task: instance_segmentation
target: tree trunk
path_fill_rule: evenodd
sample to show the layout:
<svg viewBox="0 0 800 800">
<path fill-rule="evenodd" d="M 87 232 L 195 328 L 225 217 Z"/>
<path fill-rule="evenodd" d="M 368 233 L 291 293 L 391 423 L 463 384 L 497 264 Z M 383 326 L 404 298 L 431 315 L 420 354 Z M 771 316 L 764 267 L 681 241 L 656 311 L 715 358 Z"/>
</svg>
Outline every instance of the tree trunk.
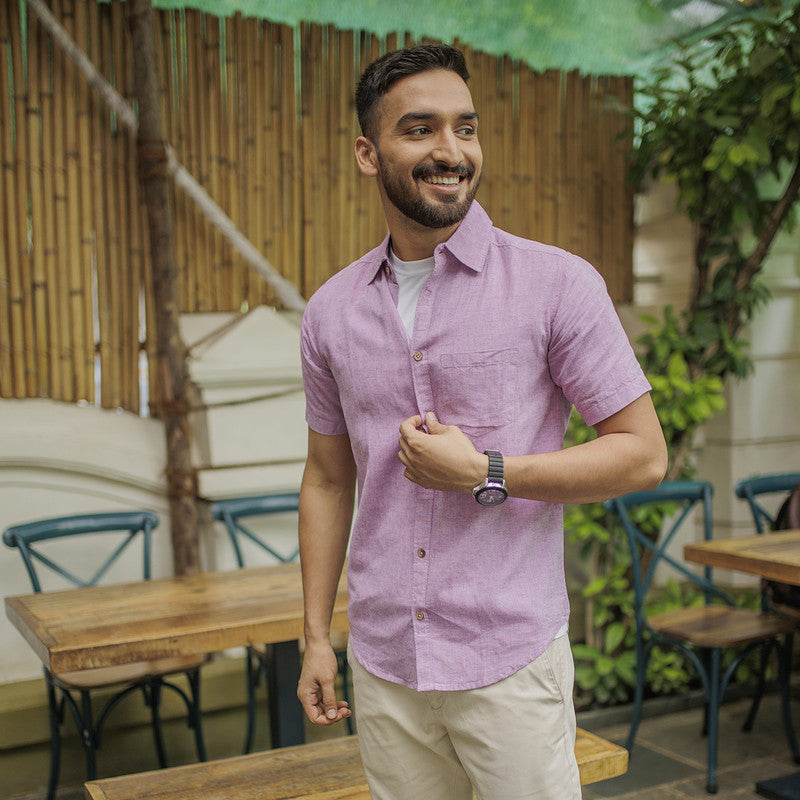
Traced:
<svg viewBox="0 0 800 800">
<path fill-rule="evenodd" d="M 135 88 L 139 109 L 139 121 L 137 147 L 148 220 L 150 252 L 153 275 L 158 376 L 160 380 L 160 411 L 165 425 L 167 448 L 167 472 L 174 567 L 175 574 L 185 574 L 199 571 L 198 520 L 196 497 L 196 477 L 191 464 L 190 445 L 189 402 L 191 386 L 186 361 L 186 348 L 180 337 L 176 281 L 173 215 L 170 199 L 170 179 L 167 173 L 167 151 L 164 139 L 154 32 L 154 16 L 150 0 L 129 0 L 125 3 L 132 38 Z"/>
</svg>

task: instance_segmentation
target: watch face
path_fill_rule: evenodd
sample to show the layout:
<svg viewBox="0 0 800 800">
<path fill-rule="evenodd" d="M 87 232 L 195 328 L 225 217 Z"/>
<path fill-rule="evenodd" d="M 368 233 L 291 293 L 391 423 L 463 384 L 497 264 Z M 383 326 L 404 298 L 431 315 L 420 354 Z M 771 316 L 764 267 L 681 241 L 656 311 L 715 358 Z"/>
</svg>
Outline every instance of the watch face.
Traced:
<svg viewBox="0 0 800 800">
<path fill-rule="evenodd" d="M 478 502 L 486 506 L 491 506 L 498 505 L 506 499 L 507 494 L 503 489 L 499 488 L 487 487 L 478 492 L 477 497 Z"/>
</svg>

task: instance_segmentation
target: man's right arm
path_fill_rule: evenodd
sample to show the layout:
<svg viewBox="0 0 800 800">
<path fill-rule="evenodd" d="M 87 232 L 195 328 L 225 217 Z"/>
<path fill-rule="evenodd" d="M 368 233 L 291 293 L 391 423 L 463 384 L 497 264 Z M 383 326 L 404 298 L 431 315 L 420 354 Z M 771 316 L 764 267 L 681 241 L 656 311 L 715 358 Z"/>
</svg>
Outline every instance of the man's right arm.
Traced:
<svg viewBox="0 0 800 800">
<path fill-rule="evenodd" d="M 345 702 L 336 700 L 334 689 L 336 674 L 336 659 L 330 644 L 330 623 L 338 585 L 345 558 L 354 504 L 356 470 L 348 434 L 328 436 L 309 430 L 308 454 L 300 492 L 299 521 L 299 542 L 304 594 L 305 628 L 306 649 L 298 689 L 298 697 L 309 719 L 315 724 L 329 725 L 351 715 Z"/>
</svg>

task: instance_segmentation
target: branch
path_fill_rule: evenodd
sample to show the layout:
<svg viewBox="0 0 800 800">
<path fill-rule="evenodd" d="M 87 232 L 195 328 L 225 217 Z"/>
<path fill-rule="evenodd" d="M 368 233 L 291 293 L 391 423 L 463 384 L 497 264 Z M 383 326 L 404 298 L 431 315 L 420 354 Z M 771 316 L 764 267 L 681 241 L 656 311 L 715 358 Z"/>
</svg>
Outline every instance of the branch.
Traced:
<svg viewBox="0 0 800 800">
<path fill-rule="evenodd" d="M 777 233 L 800 194 L 800 151 L 797 156 L 793 173 L 783 194 L 775 204 L 763 227 L 755 248 L 745 262 L 736 280 L 735 287 L 737 292 L 742 292 L 749 288 L 754 278 L 761 268 L 770 247 Z M 728 330 L 733 339 L 741 324 L 737 307 L 730 309 L 727 320 Z"/>
</svg>

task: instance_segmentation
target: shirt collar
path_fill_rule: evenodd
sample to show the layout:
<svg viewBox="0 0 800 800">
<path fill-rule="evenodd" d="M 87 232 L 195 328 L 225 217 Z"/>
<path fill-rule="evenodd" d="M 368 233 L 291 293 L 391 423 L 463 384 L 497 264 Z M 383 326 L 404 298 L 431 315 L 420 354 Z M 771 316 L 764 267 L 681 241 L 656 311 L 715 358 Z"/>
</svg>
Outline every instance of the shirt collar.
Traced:
<svg viewBox="0 0 800 800">
<path fill-rule="evenodd" d="M 477 201 L 473 201 L 467 214 L 451 237 L 439 247 L 444 248 L 463 265 L 479 273 L 483 268 L 489 247 L 492 222 L 489 216 Z M 388 233 L 383 242 L 366 257 L 372 266 L 368 271 L 367 282 L 371 283 L 382 268 L 390 266 L 389 255 L 390 236 Z"/>
</svg>

